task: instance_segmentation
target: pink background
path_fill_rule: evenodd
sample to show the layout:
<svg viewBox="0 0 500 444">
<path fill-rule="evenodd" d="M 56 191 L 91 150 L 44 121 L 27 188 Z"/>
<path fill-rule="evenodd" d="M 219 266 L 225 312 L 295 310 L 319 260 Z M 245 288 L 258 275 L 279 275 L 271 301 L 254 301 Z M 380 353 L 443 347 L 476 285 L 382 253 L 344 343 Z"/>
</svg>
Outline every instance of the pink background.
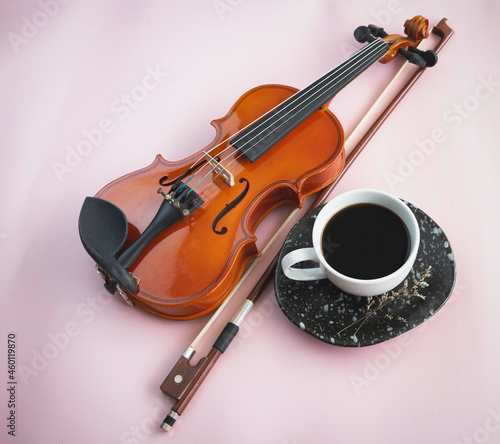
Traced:
<svg viewBox="0 0 500 444">
<path fill-rule="evenodd" d="M 498 287 L 499 153 L 498 146 L 500 79 L 497 44 L 500 3 L 493 0 L 471 2 L 394 0 L 345 2 L 318 0 L 97 1 L 3 0 L 0 7 L 1 181 L 0 243 L 2 284 L 0 383 L 7 383 L 7 333 L 15 331 L 17 344 L 16 438 L 8 437 L 7 420 L 2 418 L 1 442 L 36 443 L 199 443 L 425 443 L 500 442 L 500 305 Z M 453 297 L 431 321 L 390 342 L 361 349 L 343 349 L 324 344 L 290 324 L 278 307 L 270 284 L 241 331 L 168 436 L 157 427 L 173 402 L 159 391 L 159 385 L 208 318 L 180 323 L 153 317 L 107 294 L 78 238 L 77 219 L 83 200 L 117 177 L 151 164 L 159 152 L 168 160 L 179 160 L 209 144 L 215 133 L 208 122 L 224 116 L 234 102 L 250 88 L 267 83 L 280 83 L 302 88 L 338 64 L 361 46 L 351 37 L 356 26 L 377 23 L 392 33 L 401 33 L 405 19 L 423 14 L 434 24 L 445 16 L 456 33 L 441 53 L 438 65 L 425 73 L 339 184 L 335 192 L 367 187 L 389 191 L 415 204 L 433 217 L 449 236 L 459 271 Z M 347 136 L 399 67 L 401 62 L 375 66 L 340 93 L 329 106 L 342 122 Z M 117 100 L 141 83 L 150 69 L 159 72 L 156 84 L 134 108 L 119 105 Z M 108 132 L 82 158 L 68 155 L 105 118 Z M 259 228 L 261 246 L 279 224 L 284 212 L 276 212 Z M 7 391 L 0 390 L 0 417 L 8 418 Z M 216 332 L 212 332 L 197 355 L 204 356 Z M 228 311 L 220 325 L 232 317 Z"/>
</svg>

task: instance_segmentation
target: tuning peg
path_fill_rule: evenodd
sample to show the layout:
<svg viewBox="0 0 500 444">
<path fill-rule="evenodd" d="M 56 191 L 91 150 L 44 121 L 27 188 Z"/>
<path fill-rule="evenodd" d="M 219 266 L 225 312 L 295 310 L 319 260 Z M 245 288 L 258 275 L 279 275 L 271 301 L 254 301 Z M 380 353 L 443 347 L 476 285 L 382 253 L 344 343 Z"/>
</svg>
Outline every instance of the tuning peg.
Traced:
<svg viewBox="0 0 500 444">
<path fill-rule="evenodd" d="M 371 42 L 375 40 L 375 37 L 371 34 L 370 29 L 366 26 L 359 26 L 354 32 L 354 39 L 360 43 Z"/>
<path fill-rule="evenodd" d="M 386 33 L 383 28 L 377 26 L 372 24 L 368 25 L 369 30 L 373 36 L 378 37 L 384 38 L 388 36 L 389 34 Z"/>
<path fill-rule="evenodd" d="M 415 53 L 411 52 L 408 51 L 402 48 L 401 47 L 398 51 L 399 54 L 403 56 L 411 63 L 416 65 L 420 67 L 425 67 L 426 63 L 424 59 L 419 55 Z"/>
<path fill-rule="evenodd" d="M 438 57 L 436 53 L 432 50 L 422 51 L 416 48 L 417 47 L 409 46 L 409 51 L 413 53 L 418 55 L 425 61 L 426 67 L 430 67 L 434 66 L 437 62 L 438 61 Z"/>
</svg>

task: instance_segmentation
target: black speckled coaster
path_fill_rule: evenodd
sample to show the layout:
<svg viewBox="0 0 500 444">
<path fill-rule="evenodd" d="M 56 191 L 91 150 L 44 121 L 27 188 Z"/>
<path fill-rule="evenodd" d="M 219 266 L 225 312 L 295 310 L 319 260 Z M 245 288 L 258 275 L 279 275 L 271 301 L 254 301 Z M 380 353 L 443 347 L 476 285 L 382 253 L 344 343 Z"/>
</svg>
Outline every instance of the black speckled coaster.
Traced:
<svg viewBox="0 0 500 444">
<path fill-rule="evenodd" d="M 419 223 L 421 232 L 421 241 L 415 264 L 407 277 L 410 288 L 414 279 L 419 279 L 426 269 L 431 265 L 430 276 L 424 280 L 430 285 L 417 290 L 426 300 L 416 297 L 407 298 L 399 297 L 374 315 L 366 318 L 367 298 L 351 295 L 337 288 L 327 279 L 312 281 L 294 281 L 284 276 L 281 266 L 282 257 L 292 250 L 312 246 L 312 227 L 321 207 L 304 216 L 292 229 L 288 235 L 280 254 L 275 281 L 276 296 L 280 307 L 291 322 L 301 329 L 324 342 L 338 346 L 359 347 L 376 344 L 395 337 L 421 324 L 435 314 L 444 304 L 452 292 L 455 282 L 456 270 L 454 257 L 449 241 L 441 228 L 425 213 L 408 202 L 405 202 L 414 213 Z M 390 315 L 393 319 L 387 319 L 385 315 Z M 402 288 L 402 284 L 394 289 Z"/>
</svg>

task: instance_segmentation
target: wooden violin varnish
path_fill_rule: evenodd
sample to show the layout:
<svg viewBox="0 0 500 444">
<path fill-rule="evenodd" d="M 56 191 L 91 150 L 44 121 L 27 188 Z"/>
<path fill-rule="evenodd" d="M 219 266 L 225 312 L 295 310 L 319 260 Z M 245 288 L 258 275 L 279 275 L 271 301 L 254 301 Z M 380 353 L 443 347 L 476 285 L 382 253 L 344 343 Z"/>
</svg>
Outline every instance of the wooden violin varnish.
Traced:
<svg viewBox="0 0 500 444">
<path fill-rule="evenodd" d="M 415 48 L 428 34 L 428 21 L 420 15 L 405 24 L 406 36 L 388 35 L 378 27 L 359 27 L 355 33 L 356 40 L 367 44 L 341 64 L 301 91 L 284 85 L 266 85 L 253 88 L 237 100 L 225 117 L 212 121 L 216 134 L 213 142 L 184 160 L 170 163 L 159 154 L 150 166 L 123 176 L 104 186 L 96 195 L 85 200 L 80 214 L 79 229 L 83 245 L 94 261 L 108 291 L 117 292 L 130 304 L 162 317 L 181 320 L 196 318 L 213 310 L 221 304 L 239 281 L 248 263 L 259 254 L 256 245 L 255 229 L 272 210 L 284 203 L 302 207 L 305 198 L 327 187 L 343 169 L 345 160 L 344 133 L 341 124 L 327 106 L 336 94 L 377 61 L 387 63 L 400 54 L 419 66 L 431 66 L 437 61 L 433 51 L 422 52 Z"/>
</svg>

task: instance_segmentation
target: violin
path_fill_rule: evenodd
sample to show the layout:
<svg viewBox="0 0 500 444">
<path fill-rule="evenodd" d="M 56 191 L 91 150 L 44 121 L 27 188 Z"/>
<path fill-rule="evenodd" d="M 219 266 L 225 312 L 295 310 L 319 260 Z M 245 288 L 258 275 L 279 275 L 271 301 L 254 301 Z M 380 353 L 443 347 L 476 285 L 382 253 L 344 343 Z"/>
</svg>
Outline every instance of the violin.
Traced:
<svg viewBox="0 0 500 444">
<path fill-rule="evenodd" d="M 224 117 L 211 122 L 216 131 L 215 138 L 208 146 L 179 162 L 169 162 L 159 154 L 150 166 L 123 176 L 106 185 L 93 197 L 85 198 L 79 217 L 79 233 L 84 248 L 94 261 L 108 291 L 122 295 L 127 302 L 155 315 L 171 319 L 186 320 L 204 315 L 220 305 L 239 281 L 248 263 L 259 254 L 254 233 L 260 222 L 274 209 L 283 204 L 290 204 L 301 207 L 305 199 L 330 184 L 342 170 L 345 161 L 344 134 L 341 124 L 327 106 L 338 92 L 377 61 L 388 63 L 399 54 L 418 66 L 432 66 L 438 61 L 434 51 L 421 51 L 415 47 L 429 35 L 428 20 L 420 15 L 404 23 L 405 36 L 388 34 L 381 28 L 372 25 L 358 27 L 354 33 L 355 40 L 366 45 L 334 69 L 302 90 L 282 85 L 264 85 L 252 89 L 240 97 Z"/>
</svg>

